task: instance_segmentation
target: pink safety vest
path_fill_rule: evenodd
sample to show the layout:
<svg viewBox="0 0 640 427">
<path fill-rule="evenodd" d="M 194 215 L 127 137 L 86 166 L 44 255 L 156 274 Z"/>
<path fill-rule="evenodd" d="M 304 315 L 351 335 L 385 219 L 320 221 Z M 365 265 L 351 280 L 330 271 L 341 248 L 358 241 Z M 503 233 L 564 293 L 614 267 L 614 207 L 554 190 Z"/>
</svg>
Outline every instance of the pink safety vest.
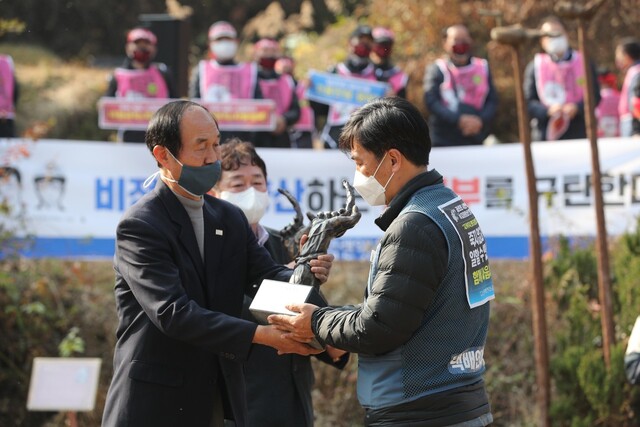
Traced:
<svg viewBox="0 0 640 427">
<path fill-rule="evenodd" d="M 163 76 L 156 66 L 152 64 L 146 69 L 134 69 L 116 68 L 114 74 L 117 84 L 116 96 L 126 98 L 168 98 L 169 94 L 167 85 Z"/>
<path fill-rule="evenodd" d="M 305 132 L 310 132 L 314 131 L 315 127 L 315 121 L 313 109 L 311 108 L 307 99 L 306 100 L 305 92 L 307 88 L 305 84 L 299 81 L 296 87 L 296 94 L 298 98 L 300 106 L 300 117 L 298 121 L 294 124 L 294 129 Z"/>
<path fill-rule="evenodd" d="M 348 67 L 343 63 L 339 63 L 336 67 L 336 74 L 351 77 L 355 77 L 370 80 L 377 80 L 375 76 L 375 68 L 373 64 L 368 64 L 362 71 L 358 73 L 354 73 L 350 71 Z"/>
<path fill-rule="evenodd" d="M 396 67 L 394 67 L 395 72 L 388 80 L 388 82 L 391 86 L 393 90 L 396 94 L 404 88 L 405 88 L 408 82 L 408 75 Z"/>
<path fill-rule="evenodd" d="M 620 92 L 616 89 L 607 87 L 600 90 L 601 100 L 595 111 L 598 124 L 598 136 L 603 137 L 615 137 L 619 136 L 619 122 L 618 107 L 620 99 Z"/>
<path fill-rule="evenodd" d="M 293 79 L 288 75 L 281 75 L 277 78 L 271 79 L 258 79 L 258 80 L 262 93 L 264 99 L 272 99 L 276 104 L 276 112 L 281 115 L 288 111 L 291 106 L 295 85 Z"/>
<path fill-rule="evenodd" d="M 255 63 L 241 63 L 233 65 L 221 65 L 214 60 L 203 61 L 199 62 L 200 90 L 200 94 L 201 98 L 207 101 L 217 102 L 235 99 L 253 99 L 257 82 L 257 67 Z"/>
<path fill-rule="evenodd" d="M 15 88 L 14 75 L 13 73 L 14 69 L 14 64 L 12 58 L 7 55 L 0 55 L 0 118 L 11 119 L 15 118 L 14 92 Z"/>
<path fill-rule="evenodd" d="M 488 64 L 485 59 L 472 57 L 470 64 L 462 67 L 449 66 L 447 62 L 443 59 L 437 59 L 436 63 L 443 75 L 444 79 L 440 86 L 440 93 L 444 104 L 450 111 L 457 112 L 459 103 L 470 105 L 479 111 L 484 105 L 490 89 L 488 76 L 489 72 Z"/>
<path fill-rule="evenodd" d="M 554 62 L 550 56 L 545 53 L 539 53 L 534 56 L 534 69 L 537 93 L 540 100 L 545 106 L 549 107 L 556 104 L 576 103 L 583 100 L 585 81 L 582 55 L 578 51 L 573 51 L 570 59 L 566 61 Z"/>
<path fill-rule="evenodd" d="M 640 64 L 635 64 L 628 69 L 626 74 L 624 80 L 620 96 L 620 100 L 618 106 L 618 111 L 620 119 L 620 136 L 632 136 L 632 123 L 633 117 L 632 113 L 633 109 L 632 101 L 633 94 L 630 87 L 635 78 L 640 78 Z"/>
<path fill-rule="evenodd" d="M 331 127 L 336 126 L 344 125 L 347 121 L 350 115 L 359 106 L 350 104 L 339 103 L 330 105 L 327 120 L 327 125 Z M 349 77 L 354 77 L 368 80 L 377 81 L 375 74 L 375 68 L 373 64 L 369 64 L 359 73 L 352 73 L 344 63 L 339 63 L 336 67 L 336 74 Z"/>
</svg>

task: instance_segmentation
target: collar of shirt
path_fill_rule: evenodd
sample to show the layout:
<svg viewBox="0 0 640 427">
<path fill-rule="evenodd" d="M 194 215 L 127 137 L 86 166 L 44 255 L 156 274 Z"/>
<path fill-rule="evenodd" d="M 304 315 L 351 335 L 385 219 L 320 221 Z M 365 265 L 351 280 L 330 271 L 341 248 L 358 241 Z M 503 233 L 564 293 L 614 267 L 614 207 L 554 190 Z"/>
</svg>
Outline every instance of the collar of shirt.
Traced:
<svg viewBox="0 0 640 427">
<path fill-rule="evenodd" d="M 269 233 L 267 231 L 262 225 L 258 224 L 257 223 L 256 230 L 256 237 L 259 245 L 264 246 L 269 237 Z"/>
</svg>

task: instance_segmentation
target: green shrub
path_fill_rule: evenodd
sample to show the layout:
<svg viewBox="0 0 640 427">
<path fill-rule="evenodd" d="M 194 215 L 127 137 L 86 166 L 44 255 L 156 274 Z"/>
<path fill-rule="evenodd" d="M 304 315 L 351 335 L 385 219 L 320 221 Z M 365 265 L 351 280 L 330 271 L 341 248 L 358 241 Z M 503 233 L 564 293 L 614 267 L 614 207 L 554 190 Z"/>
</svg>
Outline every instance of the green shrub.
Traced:
<svg viewBox="0 0 640 427">
<path fill-rule="evenodd" d="M 546 285 L 554 304 L 550 311 L 556 314 L 550 323 L 552 327 L 550 364 L 553 386 L 550 412 L 553 425 L 577 427 L 588 426 L 634 426 L 634 402 L 636 391 L 626 382 L 623 361 L 626 344 L 624 332 L 628 332 L 639 313 L 640 290 L 637 286 L 637 278 L 640 271 L 640 228 L 617 239 L 611 252 L 614 282 L 612 298 L 615 302 L 614 321 L 618 326 L 617 343 L 611 348 L 611 369 L 605 369 L 602 345 L 601 310 L 598 301 L 598 286 L 596 253 L 592 245 L 573 245 L 565 238 L 559 238 L 557 254 L 546 266 Z"/>
</svg>

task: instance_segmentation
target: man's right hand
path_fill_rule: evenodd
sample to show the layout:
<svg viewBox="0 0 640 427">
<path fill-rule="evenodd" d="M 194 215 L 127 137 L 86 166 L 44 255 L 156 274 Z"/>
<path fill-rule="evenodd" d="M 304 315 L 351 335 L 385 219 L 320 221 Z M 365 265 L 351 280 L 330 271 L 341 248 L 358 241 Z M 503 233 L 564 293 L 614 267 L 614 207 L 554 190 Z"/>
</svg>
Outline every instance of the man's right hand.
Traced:
<svg viewBox="0 0 640 427">
<path fill-rule="evenodd" d="M 259 325 L 256 330 L 253 340 L 253 344 L 260 344 L 269 346 L 275 348 L 278 352 L 279 355 L 294 353 L 305 356 L 309 355 L 318 354 L 324 351 L 324 349 L 317 349 L 293 339 L 287 333 L 277 329 L 275 326 L 269 325 Z"/>
</svg>

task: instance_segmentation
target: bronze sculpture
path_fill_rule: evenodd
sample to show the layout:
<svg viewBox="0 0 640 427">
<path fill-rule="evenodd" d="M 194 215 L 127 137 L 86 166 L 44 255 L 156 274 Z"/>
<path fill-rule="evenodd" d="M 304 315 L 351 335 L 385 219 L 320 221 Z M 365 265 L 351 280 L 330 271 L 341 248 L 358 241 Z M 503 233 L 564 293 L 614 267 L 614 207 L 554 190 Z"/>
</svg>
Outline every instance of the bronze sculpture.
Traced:
<svg viewBox="0 0 640 427">
<path fill-rule="evenodd" d="M 302 235 L 307 234 L 308 238 L 295 258 L 296 266 L 289 282 L 313 286 L 317 289 L 320 283 L 311 271 L 309 260 L 327 252 L 332 239 L 343 235 L 349 229 L 354 227 L 360 219 L 361 214 L 355 202 L 355 189 L 344 179 L 343 184 L 347 194 L 345 207 L 337 211 L 320 212 L 316 215 L 307 212 L 311 224 L 304 226 L 301 209 L 295 198 L 285 190 L 277 190 L 287 197 L 294 207 L 296 214 L 292 223 L 288 225 L 280 232 L 288 250 L 297 252 Z"/>
</svg>

